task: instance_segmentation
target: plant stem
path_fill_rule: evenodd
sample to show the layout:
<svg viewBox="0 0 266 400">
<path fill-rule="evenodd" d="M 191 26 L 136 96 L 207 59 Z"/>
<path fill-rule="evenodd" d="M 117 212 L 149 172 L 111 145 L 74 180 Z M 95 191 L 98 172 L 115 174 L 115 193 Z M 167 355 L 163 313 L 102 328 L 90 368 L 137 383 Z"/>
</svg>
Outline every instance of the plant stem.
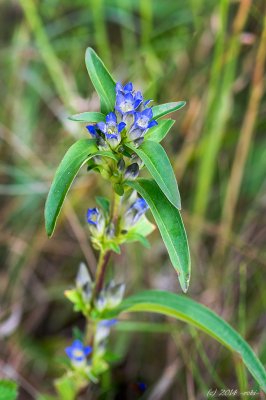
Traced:
<svg viewBox="0 0 266 400">
<path fill-rule="evenodd" d="M 109 259 L 110 259 L 111 251 L 109 250 L 110 251 L 102 252 L 101 251 L 100 255 L 96 272 L 95 285 L 95 295 L 97 295 L 101 290 L 103 286 L 104 281 L 104 277 L 106 269 Z"/>
</svg>

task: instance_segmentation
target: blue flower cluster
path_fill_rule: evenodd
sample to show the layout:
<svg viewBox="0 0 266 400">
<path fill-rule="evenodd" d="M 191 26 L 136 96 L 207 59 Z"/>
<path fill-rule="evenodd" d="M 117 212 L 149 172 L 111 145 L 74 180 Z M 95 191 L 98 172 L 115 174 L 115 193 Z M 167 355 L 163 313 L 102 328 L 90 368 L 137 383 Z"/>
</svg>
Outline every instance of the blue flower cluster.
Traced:
<svg viewBox="0 0 266 400">
<path fill-rule="evenodd" d="M 144 136 L 149 129 L 158 123 L 153 119 L 153 113 L 152 108 L 147 106 L 151 100 L 144 101 L 142 93 L 139 91 L 135 91 L 131 82 L 127 83 L 124 87 L 119 81 L 116 85 L 116 99 L 114 112 L 110 112 L 106 117 L 106 121 L 93 125 L 85 126 L 93 138 L 97 138 L 99 148 L 107 148 L 108 146 L 112 149 L 116 149 L 122 142 L 133 142 L 137 147 L 142 143 Z"/>
</svg>

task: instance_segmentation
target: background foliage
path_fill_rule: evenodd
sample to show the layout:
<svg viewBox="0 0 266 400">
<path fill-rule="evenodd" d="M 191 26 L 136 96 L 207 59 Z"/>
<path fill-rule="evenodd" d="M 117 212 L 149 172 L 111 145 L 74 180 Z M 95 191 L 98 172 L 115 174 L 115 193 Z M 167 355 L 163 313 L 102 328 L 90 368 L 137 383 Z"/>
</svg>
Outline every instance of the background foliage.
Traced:
<svg viewBox="0 0 266 400">
<path fill-rule="evenodd" d="M 88 244 L 85 218 L 86 208 L 94 206 L 93 196 L 108 194 L 108 189 L 96 175 L 88 175 L 82 171 L 63 209 L 53 241 L 46 238 L 44 227 L 43 212 L 45 198 L 54 172 L 65 151 L 74 141 L 87 135 L 83 126 L 68 120 L 69 115 L 84 111 L 98 111 L 99 105 L 86 71 L 84 53 L 86 47 L 93 46 L 115 77 L 124 81 L 132 80 L 157 103 L 186 99 L 187 106 L 172 116 L 177 122 L 163 143 L 172 161 L 182 196 L 183 214 L 188 233 L 192 256 L 192 280 L 188 296 L 210 307 L 234 326 L 249 342 L 264 362 L 266 358 L 266 341 L 263 332 L 266 297 L 263 282 L 265 263 L 265 148 L 265 97 L 263 88 L 266 45 L 264 1 L 192 0 L 186 2 L 166 0 L 162 1 L 105 0 L 51 1 L 1 1 L 0 8 L 0 58 L 1 78 L 0 141 L 1 198 L 0 269 L 1 317 L 0 330 L 0 376 L 19 380 L 21 399 L 35 398 L 39 392 L 51 391 L 51 381 L 61 373 L 64 347 L 72 332 L 72 326 L 82 324 L 78 314 L 74 315 L 63 295 L 64 289 L 71 286 L 79 261 L 86 260 L 93 271 L 95 267 L 95 255 Z M 120 358 L 114 362 L 112 376 L 106 375 L 101 387 L 92 389 L 94 398 L 113 399 L 142 399 L 179 398 L 200 399 L 205 397 L 209 388 L 256 388 L 255 383 L 236 358 L 211 339 L 180 322 L 175 322 L 157 315 L 147 317 L 133 314 L 133 319 L 123 321 L 116 326 L 111 345 Z M 177 292 L 180 288 L 157 229 L 151 236 L 152 250 L 143 250 L 136 244 L 127 247 L 112 268 L 121 279 L 127 281 L 127 294 L 146 288 L 164 289 Z"/>
</svg>

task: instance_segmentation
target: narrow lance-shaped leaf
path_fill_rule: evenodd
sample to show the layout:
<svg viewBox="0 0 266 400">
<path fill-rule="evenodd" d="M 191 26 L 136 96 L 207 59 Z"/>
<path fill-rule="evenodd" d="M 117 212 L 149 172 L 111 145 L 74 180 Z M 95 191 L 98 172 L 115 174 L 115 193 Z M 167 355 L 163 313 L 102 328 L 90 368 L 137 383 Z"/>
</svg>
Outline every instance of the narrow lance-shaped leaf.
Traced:
<svg viewBox="0 0 266 400">
<path fill-rule="evenodd" d="M 145 142 L 147 140 L 151 140 L 159 143 L 160 142 L 162 141 L 169 131 L 174 124 L 175 122 L 175 120 L 171 119 L 164 119 L 159 121 L 157 126 L 153 126 L 155 127 L 149 129 L 147 133 L 145 134 L 144 138 Z"/>
<path fill-rule="evenodd" d="M 266 373 L 264 368 L 260 361 L 247 342 L 225 321 L 215 313 L 206 307 L 184 296 L 164 291 L 151 290 L 136 294 L 124 300 L 114 312 L 112 316 L 117 315 L 122 312 L 151 312 L 160 313 L 186 322 L 195 326 L 211 336 L 232 351 L 237 353 L 242 359 L 247 368 L 264 391 L 266 390 Z"/>
<path fill-rule="evenodd" d="M 84 112 L 82 113 L 76 114 L 72 116 L 69 117 L 70 120 L 80 122 L 95 123 L 100 122 L 105 120 L 105 115 L 99 112 Z"/>
<path fill-rule="evenodd" d="M 70 186 L 79 170 L 91 157 L 98 155 L 109 157 L 116 159 L 112 152 L 102 152 L 98 150 L 95 140 L 81 139 L 72 145 L 66 153 L 57 170 L 48 194 L 45 206 L 45 225 L 48 236 L 51 236 L 54 230 L 57 218 L 61 209 L 62 205 Z"/>
<path fill-rule="evenodd" d="M 158 143 L 149 140 L 143 142 L 139 148 L 135 148 L 132 144 L 127 146 L 132 150 L 141 158 L 148 170 L 163 192 L 168 199 L 176 208 L 181 209 L 181 201 L 177 183 L 171 164 L 165 151 L 162 146 Z"/>
<path fill-rule="evenodd" d="M 155 181 L 144 179 L 138 179 L 135 181 L 128 181 L 127 184 L 138 192 L 147 202 L 151 210 L 160 231 L 161 235 L 169 254 L 172 263 L 178 274 L 180 284 L 183 291 L 187 292 L 189 284 L 191 267 L 189 250 L 187 238 L 185 230 L 180 213 L 168 200 Z"/>
<path fill-rule="evenodd" d="M 87 48 L 85 56 L 85 61 L 86 65 L 89 75 L 94 87 L 100 98 L 101 108 L 101 112 L 106 114 L 114 110 L 115 103 L 115 96 L 116 98 L 115 89 L 115 83 L 111 75 L 102 61 L 98 56 L 95 51 L 91 48 Z"/>
<path fill-rule="evenodd" d="M 152 107 L 153 113 L 153 119 L 157 120 L 158 119 L 162 117 L 180 109 L 185 106 L 186 102 L 184 101 L 180 101 L 178 102 L 174 102 L 166 103 L 161 105 L 157 105 Z"/>
</svg>

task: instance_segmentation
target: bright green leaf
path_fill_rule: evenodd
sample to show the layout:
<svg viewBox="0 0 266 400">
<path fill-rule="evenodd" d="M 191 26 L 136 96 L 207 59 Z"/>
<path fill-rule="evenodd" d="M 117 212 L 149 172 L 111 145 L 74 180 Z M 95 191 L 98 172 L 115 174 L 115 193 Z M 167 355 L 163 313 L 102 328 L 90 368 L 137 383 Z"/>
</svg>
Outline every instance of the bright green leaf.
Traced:
<svg viewBox="0 0 266 400">
<path fill-rule="evenodd" d="M 186 322 L 195 326 L 211 336 L 232 351 L 237 353 L 242 359 L 247 368 L 264 391 L 266 390 L 266 373 L 263 366 L 247 342 L 225 321 L 215 313 L 206 307 L 194 301 L 187 297 L 164 291 L 151 290 L 143 292 L 132 296 L 126 299 L 121 303 L 116 311 L 116 315 L 122 312 L 151 312 L 160 313 Z"/>
<path fill-rule="evenodd" d="M 150 173 L 161 189 L 165 195 L 169 200 L 176 208 L 181 209 L 181 201 L 177 183 L 171 164 L 165 151 L 162 146 L 158 143 L 149 140 L 143 142 L 141 146 L 137 148 L 131 145 L 127 146 L 134 151 L 142 160 Z"/>
<path fill-rule="evenodd" d="M 101 106 L 101 112 L 106 114 L 114 110 L 116 93 L 115 92 L 115 82 L 100 58 L 98 56 L 92 48 L 86 48 L 85 61 L 86 65 L 89 75 L 94 87 L 100 98 Z"/>
<path fill-rule="evenodd" d="M 69 117 L 70 120 L 80 122 L 95 123 L 103 121 L 105 121 L 105 115 L 99 112 L 84 112 L 82 113 L 76 114 L 72 116 Z"/>
<path fill-rule="evenodd" d="M 138 179 L 135 181 L 128 181 L 127 184 L 138 192 L 147 202 L 152 212 L 157 224 L 173 265 L 177 272 L 181 287 L 184 292 L 187 292 L 189 284 L 191 264 L 190 263 L 190 256 L 187 238 L 185 230 L 180 213 L 168 200 L 155 181 L 144 179 Z"/>
<path fill-rule="evenodd" d="M 76 175 L 81 167 L 93 156 L 100 155 L 116 159 L 112 152 L 104 152 L 98 151 L 95 140 L 82 139 L 79 140 L 71 146 L 65 155 L 58 168 L 54 177 L 45 205 L 45 221 L 46 231 L 49 237 L 52 235 L 56 224 L 56 221 L 62 207 L 63 202 L 70 187 Z"/>
<path fill-rule="evenodd" d="M 12 381 L 4 379 L 2 380 L 0 380 L 0 400 L 13 400 L 17 399 L 18 393 L 18 388 L 16 383 Z"/>
<path fill-rule="evenodd" d="M 185 106 L 186 102 L 184 101 L 181 101 L 177 102 L 173 102 L 160 105 L 157 105 L 152 107 L 153 113 L 153 119 L 157 120 L 158 119 L 162 117 L 178 110 Z"/>
<path fill-rule="evenodd" d="M 164 119 L 159 121 L 157 126 L 153 126 L 155 127 L 149 129 L 147 133 L 145 134 L 144 138 L 145 142 L 147 140 L 151 140 L 159 143 L 160 142 L 162 141 L 169 131 L 174 124 L 175 122 L 175 120 L 171 119 Z"/>
</svg>

